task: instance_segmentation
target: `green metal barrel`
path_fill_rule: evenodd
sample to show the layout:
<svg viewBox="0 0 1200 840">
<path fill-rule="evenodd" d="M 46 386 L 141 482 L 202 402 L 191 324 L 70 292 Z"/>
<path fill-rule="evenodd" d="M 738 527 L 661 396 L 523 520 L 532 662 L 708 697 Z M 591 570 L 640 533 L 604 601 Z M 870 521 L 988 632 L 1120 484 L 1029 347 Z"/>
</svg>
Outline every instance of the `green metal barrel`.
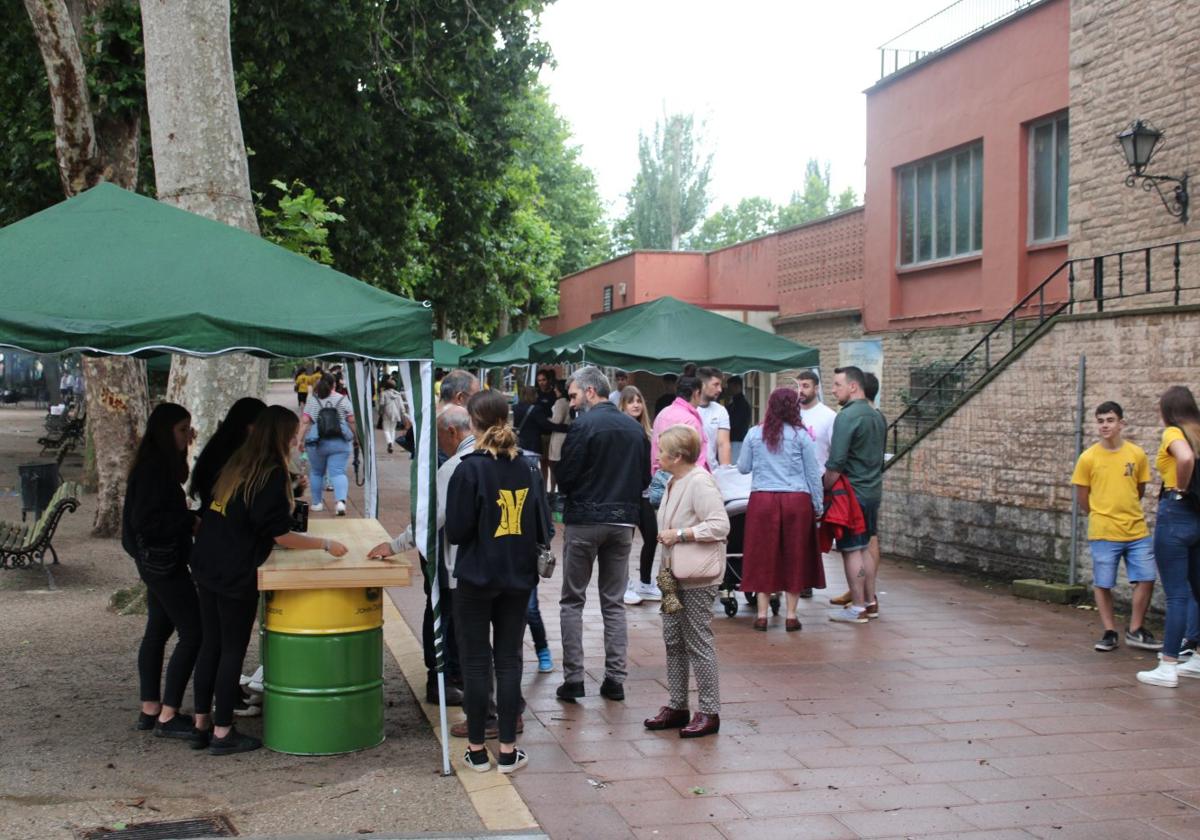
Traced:
<svg viewBox="0 0 1200 840">
<path fill-rule="evenodd" d="M 328 590 L 314 590 L 307 599 L 304 592 L 287 592 L 280 607 L 270 596 L 284 596 L 285 592 L 268 593 L 263 641 L 264 685 L 264 745 L 273 750 L 287 754 L 320 755 L 344 753 L 375 747 L 384 740 L 384 710 L 382 668 L 383 643 L 380 611 L 369 612 L 381 596 L 380 590 L 354 590 L 355 598 L 345 599 L 346 618 L 330 615 Z M 330 628 L 355 628 L 341 633 Z"/>
</svg>

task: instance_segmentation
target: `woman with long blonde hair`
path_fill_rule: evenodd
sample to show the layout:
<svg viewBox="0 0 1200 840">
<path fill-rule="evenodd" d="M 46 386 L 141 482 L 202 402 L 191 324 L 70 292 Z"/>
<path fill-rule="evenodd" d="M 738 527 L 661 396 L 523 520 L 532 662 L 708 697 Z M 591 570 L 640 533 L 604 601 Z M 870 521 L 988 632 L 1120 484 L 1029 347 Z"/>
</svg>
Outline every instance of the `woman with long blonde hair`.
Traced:
<svg viewBox="0 0 1200 840">
<path fill-rule="evenodd" d="M 196 713 L 207 713 L 211 705 L 213 729 L 207 745 L 211 754 L 223 755 L 259 749 L 261 740 L 237 732 L 233 725 L 233 708 L 240 695 L 239 679 L 258 606 L 256 570 L 268 557 L 274 545 L 296 549 L 322 549 L 336 557 L 346 554 L 346 547 L 339 542 L 291 532 L 294 502 L 289 460 L 298 443 L 299 419 L 290 409 L 271 405 L 258 416 L 245 443 L 233 454 L 217 476 L 208 508 L 204 510 L 192 557 L 192 571 L 197 587 L 204 634 L 194 678 Z"/>
<path fill-rule="evenodd" d="M 1137 674 L 1139 682 L 1174 688 L 1180 676 L 1200 679 L 1200 657 L 1194 656 L 1186 664 L 1179 664 L 1179 654 L 1188 614 L 1189 596 L 1200 599 L 1200 506 L 1200 500 L 1190 490 L 1200 448 L 1200 410 L 1191 391 L 1183 386 L 1171 386 L 1160 397 L 1160 414 L 1165 427 L 1156 459 L 1156 467 L 1162 479 L 1162 484 L 1153 538 L 1155 559 L 1165 594 L 1166 614 L 1161 659 L 1157 667 Z"/>
<path fill-rule="evenodd" d="M 642 495 L 638 528 L 643 543 L 639 559 L 639 581 L 629 580 L 623 601 L 628 605 L 637 605 L 645 601 L 661 601 L 662 595 L 652 575 L 658 535 L 657 514 L 648 497 L 649 491 L 645 490 Z M 649 416 L 649 409 L 641 392 L 637 387 L 631 385 L 621 389 L 618 406 L 621 411 L 640 423 L 648 440 L 652 438 L 653 429 Z"/>
<path fill-rule="evenodd" d="M 446 541 L 459 547 L 453 573 L 457 583 L 452 606 L 464 681 L 463 707 L 467 715 L 468 747 L 462 759 L 467 768 L 484 773 L 492 764 L 484 743 L 491 681 L 490 670 L 494 668 L 499 742 L 497 762 L 499 772 L 509 774 L 527 764 L 526 753 L 515 744 L 521 698 L 522 648 L 529 597 L 538 580 L 537 560 L 540 543 L 549 543 L 549 514 L 540 473 L 520 453 L 514 431 L 509 425 L 508 401 L 498 391 L 480 391 L 471 397 L 467 406 L 478 449 L 464 456 L 451 478 L 447 494 L 445 529 Z"/>
</svg>

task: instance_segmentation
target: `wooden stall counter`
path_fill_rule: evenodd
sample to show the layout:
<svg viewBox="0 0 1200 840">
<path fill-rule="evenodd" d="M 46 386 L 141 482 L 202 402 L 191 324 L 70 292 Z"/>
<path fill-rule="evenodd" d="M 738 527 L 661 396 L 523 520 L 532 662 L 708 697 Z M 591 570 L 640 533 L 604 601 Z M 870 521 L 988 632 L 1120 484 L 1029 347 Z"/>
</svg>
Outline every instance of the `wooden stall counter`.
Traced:
<svg viewBox="0 0 1200 840">
<path fill-rule="evenodd" d="M 258 587 L 263 591 L 262 620 L 262 659 L 264 670 L 264 743 L 270 749 L 287 754 L 320 755 L 350 752 L 375 746 L 384 739 L 383 659 L 383 603 L 385 587 L 411 585 L 412 561 L 407 557 L 367 559 L 370 549 L 390 538 L 381 525 L 374 519 L 310 519 L 308 535 L 340 541 L 349 549 L 342 558 L 334 558 L 323 550 L 276 549 L 258 571 Z"/>
<path fill-rule="evenodd" d="M 368 559 L 367 554 L 374 546 L 390 540 L 390 536 L 377 520 L 340 517 L 332 519 L 310 519 L 307 535 L 341 541 L 349 549 L 342 558 L 334 558 L 322 549 L 306 550 L 276 549 L 258 571 L 258 587 L 260 591 L 373 587 L 411 587 L 413 561 L 406 555 L 383 559 Z"/>
</svg>

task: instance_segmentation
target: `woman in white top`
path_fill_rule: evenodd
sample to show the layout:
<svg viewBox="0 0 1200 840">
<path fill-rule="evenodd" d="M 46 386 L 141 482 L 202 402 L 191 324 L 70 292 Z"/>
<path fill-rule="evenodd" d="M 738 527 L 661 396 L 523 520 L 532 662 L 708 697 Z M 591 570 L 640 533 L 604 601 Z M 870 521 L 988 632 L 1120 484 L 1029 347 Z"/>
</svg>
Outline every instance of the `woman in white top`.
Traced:
<svg viewBox="0 0 1200 840">
<path fill-rule="evenodd" d="M 549 441 L 547 459 L 550 469 L 550 481 L 549 492 L 556 492 L 557 488 L 554 476 L 558 462 L 561 458 L 562 447 L 566 437 L 566 432 L 552 432 Z M 565 392 L 565 386 L 560 382 L 556 382 L 554 387 L 556 399 L 552 407 L 551 416 L 551 422 L 557 424 L 567 424 L 571 423 L 570 412 L 570 405 Z"/>
</svg>

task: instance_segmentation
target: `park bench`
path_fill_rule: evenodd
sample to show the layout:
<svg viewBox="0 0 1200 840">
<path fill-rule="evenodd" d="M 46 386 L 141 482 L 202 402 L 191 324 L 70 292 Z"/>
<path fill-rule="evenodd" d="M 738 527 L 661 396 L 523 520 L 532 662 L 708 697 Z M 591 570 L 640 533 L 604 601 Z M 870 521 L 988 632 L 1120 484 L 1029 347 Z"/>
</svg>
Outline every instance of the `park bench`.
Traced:
<svg viewBox="0 0 1200 840">
<path fill-rule="evenodd" d="M 49 451 L 55 451 L 57 455 L 57 462 L 61 466 L 63 460 L 67 454 L 75 449 L 83 441 L 86 427 L 86 421 L 83 417 L 69 419 L 51 415 L 46 418 L 46 425 L 47 435 L 38 439 L 38 444 L 42 447 L 40 454 L 44 455 Z"/>
<path fill-rule="evenodd" d="M 59 523 L 65 512 L 78 509 L 81 488 L 78 482 L 68 481 L 61 484 L 50 501 L 46 509 L 32 525 L 14 522 L 0 521 L 0 568 L 22 568 L 40 564 L 46 572 L 50 589 L 54 587 L 53 576 L 44 559 L 47 552 L 52 556 L 52 566 L 59 563 L 57 554 L 51 543 Z"/>
</svg>

